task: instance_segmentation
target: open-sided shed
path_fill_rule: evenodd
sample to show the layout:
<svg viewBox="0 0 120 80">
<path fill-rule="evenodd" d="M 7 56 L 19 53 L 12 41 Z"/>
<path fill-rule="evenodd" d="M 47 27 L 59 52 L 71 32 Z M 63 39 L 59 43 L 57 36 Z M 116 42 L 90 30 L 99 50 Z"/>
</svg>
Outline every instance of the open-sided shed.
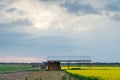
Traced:
<svg viewBox="0 0 120 80">
<path fill-rule="evenodd" d="M 90 63 L 92 61 L 90 57 L 91 56 L 48 56 L 47 58 L 48 66 L 48 70 L 61 70 L 60 62 L 64 62 L 68 64 L 68 68 L 69 70 L 70 63 L 74 62 L 77 63 Z"/>
</svg>

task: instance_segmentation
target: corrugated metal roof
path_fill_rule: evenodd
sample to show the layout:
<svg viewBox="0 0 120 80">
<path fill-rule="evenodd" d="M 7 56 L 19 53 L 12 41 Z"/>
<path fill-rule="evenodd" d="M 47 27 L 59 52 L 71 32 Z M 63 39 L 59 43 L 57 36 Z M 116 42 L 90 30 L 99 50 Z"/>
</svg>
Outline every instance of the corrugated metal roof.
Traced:
<svg viewBox="0 0 120 80">
<path fill-rule="evenodd" d="M 83 62 L 87 61 L 91 61 L 91 60 L 90 56 L 48 56 L 47 59 L 47 61 L 72 61 L 70 62 L 75 61 L 85 61 Z"/>
</svg>

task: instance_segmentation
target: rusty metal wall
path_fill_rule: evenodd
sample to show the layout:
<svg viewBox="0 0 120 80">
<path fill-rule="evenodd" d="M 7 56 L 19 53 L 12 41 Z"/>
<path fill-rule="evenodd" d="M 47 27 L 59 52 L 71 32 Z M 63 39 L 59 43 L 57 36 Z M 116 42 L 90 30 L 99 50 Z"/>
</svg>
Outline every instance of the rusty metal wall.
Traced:
<svg viewBox="0 0 120 80">
<path fill-rule="evenodd" d="M 60 62 L 48 62 L 48 70 L 50 71 L 54 71 L 61 70 Z"/>
</svg>

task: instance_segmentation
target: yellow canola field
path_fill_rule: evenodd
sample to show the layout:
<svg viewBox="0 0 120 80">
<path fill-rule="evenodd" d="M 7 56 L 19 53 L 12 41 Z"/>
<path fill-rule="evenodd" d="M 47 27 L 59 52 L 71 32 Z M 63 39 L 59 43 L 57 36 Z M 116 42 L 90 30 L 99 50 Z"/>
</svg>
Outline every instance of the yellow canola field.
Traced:
<svg viewBox="0 0 120 80">
<path fill-rule="evenodd" d="M 78 68 L 84 70 L 82 69 L 86 69 L 89 70 L 87 69 L 92 70 L 116 70 L 114 69 L 120 70 L 120 69 L 119 65 L 118 67 L 112 67 L 106 66 L 107 67 L 100 66 L 102 67 L 96 66 L 98 67 L 94 66 L 86 66 L 88 67 L 84 66 L 78 66 L 74 67 L 76 66 L 71 66 L 68 68 L 68 66 L 62 66 L 61 68 L 62 70 L 75 68 Z"/>
<path fill-rule="evenodd" d="M 96 70 L 91 69 L 87 70 L 65 70 L 69 73 L 75 74 L 87 77 L 96 77 L 100 80 L 120 80 L 120 69 L 116 68 L 118 69 L 114 68 L 112 70 L 112 66 L 111 68 L 108 68 L 108 70 L 104 70 L 100 69 L 102 70 L 98 70 L 94 69 Z M 80 78 L 80 80 L 81 80 L 81 79 Z"/>
</svg>

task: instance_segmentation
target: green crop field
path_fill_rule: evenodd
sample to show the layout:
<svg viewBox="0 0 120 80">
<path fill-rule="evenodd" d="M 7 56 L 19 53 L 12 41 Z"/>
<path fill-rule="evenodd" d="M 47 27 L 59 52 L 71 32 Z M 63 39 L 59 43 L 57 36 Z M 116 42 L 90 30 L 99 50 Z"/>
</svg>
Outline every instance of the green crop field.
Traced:
<svg viewBox="0 0 120 80">
<path fill-rule="evenodd" d="M 76 78 L 79 80 L 119 80 L 120 78 L 120 67 L 107 67 L 109 66 L 105 67 L 100 67 L 96 66 L 98 67 L 93 67 L 89 68 L 85 67 L 81 67 L 80 70 L 66 70 L 67 73 Z"/>
<path fill-rule="evenodd" d="M 33 67 L 30 66 L 32 65 L 0 65 L 0 73 L 8 72 L 13 71 L 17 71 L 28 70 Z"/>
</svg>

